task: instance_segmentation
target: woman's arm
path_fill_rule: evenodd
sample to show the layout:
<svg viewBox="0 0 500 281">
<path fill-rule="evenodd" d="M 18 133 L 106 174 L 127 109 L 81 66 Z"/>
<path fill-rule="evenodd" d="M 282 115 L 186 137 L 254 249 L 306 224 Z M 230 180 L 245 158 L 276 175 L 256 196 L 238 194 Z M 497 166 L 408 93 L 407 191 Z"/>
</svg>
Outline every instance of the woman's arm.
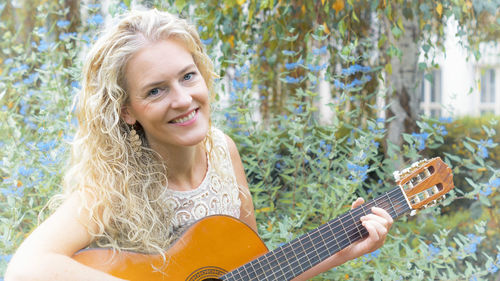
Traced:
<svg viewBox="0 0 500 281">
<path fill-rule="evenodd" d="M 21 245 L 17 250 L 7 268 L 5 281 L 31 280 L 123 280 L 111 276 L 107 274 L 83 265 L 70 258 L 74 253 L 90 244 L 92 238 L 87 229 L 81 222 L 81 219 L 88 219 L 87 213 L 83 212 L 79 214 L 78 210 L 81 205 L 81 199 L 77 194 L 73 194 L 45 221 L 34 230 Z M 89 227 L 96 228 L 96 224 Z"/>
<path fill-rule="evenodd" d="M 374 207 L 371 214 L 361 217 L 362 225 L 367 229 L 369 236 L 362 240 L 356 242 L 328 258 L 322 262 L 292 280 L 297 281 L 307 280 L 319 274 L 339 265 L 368 253 L 372 252 L 381 247 L 384 243 L 388 232 L 393 222 L 392 217 L 383 209 Z M 232 162 L 236 175 L 238 183 L 243 186 L 248 193 L 240 196 L 242 202 L 240 220 L 253 228 L 257 233 L 257 227 L 254 212 L 253 202 L 250 194 L 248 191 L 248 186 L 242 163 L 234 141 L 226 135 L 229 150 L 231 155 Z M 355 202 L 352 203 L 352 208 L 356 208 L 365 202 L 362 198 L 358 198 Z"/>
</svg>

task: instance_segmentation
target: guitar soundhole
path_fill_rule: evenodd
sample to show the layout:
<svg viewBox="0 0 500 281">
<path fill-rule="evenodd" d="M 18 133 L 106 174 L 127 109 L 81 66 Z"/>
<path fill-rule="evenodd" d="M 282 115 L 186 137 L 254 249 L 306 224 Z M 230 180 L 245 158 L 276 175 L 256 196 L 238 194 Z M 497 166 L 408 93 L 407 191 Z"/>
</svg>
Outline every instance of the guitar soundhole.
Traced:
<svg viewBox="0 0 500 281">
<path fill-rule="evenodd" d="M 222 280 L 217 277 L 221 277 L 228 272 L 224 269 L 219 267 L 213 266 L 207 266 L 198 269 L 190 274 L 186 279 L 186 281 L 220 281 Z"/>
</svg>

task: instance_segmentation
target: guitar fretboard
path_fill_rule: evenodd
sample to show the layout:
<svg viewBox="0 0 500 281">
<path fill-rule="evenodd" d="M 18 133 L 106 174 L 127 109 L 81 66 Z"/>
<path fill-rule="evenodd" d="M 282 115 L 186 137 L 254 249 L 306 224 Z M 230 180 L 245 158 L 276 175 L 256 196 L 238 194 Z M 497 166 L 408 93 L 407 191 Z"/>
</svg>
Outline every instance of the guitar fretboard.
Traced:
<svg viewBox="0 0 500 281">
<path fill-rule="evenodd" d="M 259 281 L 266 280 L 270 281 L 275 280 L 290 280 L 318 264 L 322 261 L 355 242 L 368 236 L 368 232 L 362 225 L 360 219 L 361 217 L 370 213 L 372 207 L 379 207 L 384 209 L 395 219 L 408 212 L 410 208 L 400 187 L 397 187 L 358 207 L 351 210 L 321 226 L 303 235 L 230 272 L 220 278 L 222 280 L 233 281 L 240 280 L 254 280 Z"/>
</svg>

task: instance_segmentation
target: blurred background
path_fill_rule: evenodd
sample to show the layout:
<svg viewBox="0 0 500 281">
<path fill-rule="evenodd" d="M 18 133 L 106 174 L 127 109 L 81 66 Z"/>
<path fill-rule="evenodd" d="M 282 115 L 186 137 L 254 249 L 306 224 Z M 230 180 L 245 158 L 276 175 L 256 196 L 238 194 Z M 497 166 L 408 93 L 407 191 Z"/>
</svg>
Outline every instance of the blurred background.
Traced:
<svg viewBox="0 0 500 281">
<path fill-rule="evenodd" d="M 238 145 L 253 195 L 260 235 L 269 247 L 273 248 L 344 213 L 357 196 L 371 199 L 396 185 L 392 173 L 424 158 L 441 157 L 452 169 L 456 187 L 440 205 L 425 210 L 413 217 L 403 217 L 395 223 L 386 244 L 380 249 L 321 275 L 314 280 L 500 280 L 499 228 L 500 170 L 499 126 L 500 104 L 500 0 L 452 0 L 448 1 L 358 0 L 226 0 L 126 1 L 0 0 L 0 7 L 0 246 L 0 277 L 18 245 L 51 211 L 43 208 L 51 196 L 61 191 L 61 178 L 67 163 L 72 136 L 77 125 L 72 104 L 80 88 L 80 71 L 85 53 L 108 23 L 132 8 L 144 7 L 170 11 L 186 18 L 196 26 L 219 75 L 212 105 L 214 123 L 232 137 Z"/>
</svg>

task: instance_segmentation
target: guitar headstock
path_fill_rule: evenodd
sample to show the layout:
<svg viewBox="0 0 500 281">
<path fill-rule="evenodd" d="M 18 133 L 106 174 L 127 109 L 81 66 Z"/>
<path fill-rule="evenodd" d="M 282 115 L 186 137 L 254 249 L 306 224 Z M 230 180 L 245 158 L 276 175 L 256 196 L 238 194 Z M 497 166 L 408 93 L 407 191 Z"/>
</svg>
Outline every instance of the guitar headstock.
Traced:
<svg viewBox="0 0 500 281">
<path fill-rule="evenodd" d="M 428 160 L 425 159 L 415 163 L 410 167 L 404 170 L 395 172 L 394 175 L 397 185 L 401 186 L 408 199 L 411 209 L 418 210 L 434 204 L 445 197 L 445 194 L 454 188 L 452 170 L 438 157 Z"/>
</svg>

